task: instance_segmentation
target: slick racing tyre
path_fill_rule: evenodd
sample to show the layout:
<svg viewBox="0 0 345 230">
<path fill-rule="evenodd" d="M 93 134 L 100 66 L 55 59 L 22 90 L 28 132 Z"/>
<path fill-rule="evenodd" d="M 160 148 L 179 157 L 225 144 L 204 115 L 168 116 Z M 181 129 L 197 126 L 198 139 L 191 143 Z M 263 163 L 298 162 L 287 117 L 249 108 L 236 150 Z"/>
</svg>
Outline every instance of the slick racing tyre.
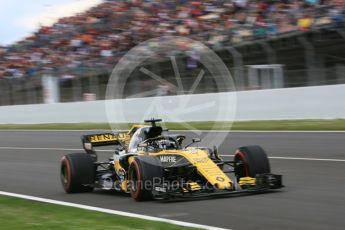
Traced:
<svg viewBox="0 0 345 230">
<path fill-rule="evenodd" d="M 95 176 L 95 168 L 92 157 L 85 153 L 73 153 L 64 156 L 61 161 L 60 174 L 61 182 L 64 189 L 67 193 L 87 192 L 91 192 L 93 189 L 92 185 L 94 184 Z"/>
<path fill-rule="evenodd" d="M 246 147 L 241 147 L 236 151 L 234 157 L 235 167 L 235 174 L 238 180 L 242 177 L 254 177 L 258 174 L 261 174 L 270 173 L 270 166 L 269 161 L 265 152 L 260 146 L 244 146 Z"/>
<path fill-rule="evenodd" d="M 152 190 L 154 186 L 154 183 L 160 183 L 163 177 L 163 168 L 160 161 L 157 157 L 149 156 L 137 156 L 130 165 L 128 172 L 129 184 L 129 188 L 132 198 L 138 201 L 152 200 Z"/>
</svg>

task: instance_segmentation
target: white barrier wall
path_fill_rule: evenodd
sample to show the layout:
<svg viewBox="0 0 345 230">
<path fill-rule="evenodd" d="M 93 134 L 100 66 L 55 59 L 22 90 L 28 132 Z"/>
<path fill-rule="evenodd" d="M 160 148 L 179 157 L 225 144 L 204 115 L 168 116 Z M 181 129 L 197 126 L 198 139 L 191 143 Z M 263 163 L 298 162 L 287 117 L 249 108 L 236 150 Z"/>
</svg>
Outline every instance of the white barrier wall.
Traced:
<svg viewBox="0 0 345 230">
<path fill-rule="evenodd" d="M 245 91 L 237 92 L 237 108 L 233 105 L 235 97 L 233 93 L 209 94 L 187 96 L 183 96 L 184 99 L 190 100 L 187 107 L 208 100 L 216 100 L 214 106 L 219 109 L 216 117 L 214 109 L 206 106 L 192 109 L 184 113 L 175 112 L 173 108 L 177 106 L 174 101 L 182 96 L 165 97 L 162 99 L 168 107 L 164 109 L 164 113 L 161 117 L 166 121 L 176 121 L 173 116 L 179 115 L 178 121 L 222 120 L 228 120 L 229 116 L 222 116 L 224 109 L 230 108 L 230 113 L 236 113 L 235 120 L 239 121 L 254 120 L 311 119 L 324 119 L 345 118 L 345 85 L 334 85 L 330 86 L 304 87 L 296 88 L 265 90 Z M 0 124 L 13 123 L 19 124 L 48 123 L 67 123 L 90 122 L 108 122 L 105 107 L 105 101 L 64 103 L 10 106 L 0 106 Z M 152 103 L 153 98 L 140 98 L 142 99 L 114 100 L 114 104 L 122 115 L 118 118 L 117 122 L 133 122 L 142 121 L 145 115 L 144 113 Z M 223 98 L 231 98 L 228 102 L 229 108 L 218 108 L 223 107 L 224 101 L 220 107 L 219 101 Z M 121 110 L 125 111 L 123 114 Z"/>
</svg>

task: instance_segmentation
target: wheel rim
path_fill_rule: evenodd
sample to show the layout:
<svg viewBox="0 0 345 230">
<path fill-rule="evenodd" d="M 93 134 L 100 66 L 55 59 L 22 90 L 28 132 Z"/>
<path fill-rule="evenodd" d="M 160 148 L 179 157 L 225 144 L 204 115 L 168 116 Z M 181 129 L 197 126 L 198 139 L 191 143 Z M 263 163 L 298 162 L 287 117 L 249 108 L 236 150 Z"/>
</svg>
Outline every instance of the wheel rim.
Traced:
<svg viewBox="0 0 345 230">
<path fill-rule="evenodd" d="M 249 175 L 249 173 L 248 168 L 246 164 L 245 157 L 242 152 L 240 152 L 238 151 L 235 155 L 235 174 L 237 178 L 238 179 L 242 177 L 245 177 Z"/>
<path fill-rule="evenodd" d="M 62 175 L 63 183 L 66 184 L 67 184 L 68 180 L 67 169 L 67 167 L 63 167 L 62 173 L 61 177 Z"/>
<path fill-rule="evenodd" d="M 68 165 L 67 166 L 68 162 L 66 159 L 64 159 L 62 165 L 61 164 L 60 179 L 62 184 L 65 190 L 67 191 L 69 190 L 70 182 L 70 169 Z"/>
<path fill-rule="evenodd" d="M 136 170 L 133 170 L 131 173 L 131 187 L 130 185 L 131 191 L 132 193 L 136 193 L 137 192 L 138 184 L 137 186 L 138 181 L 137 174 Z"/>
<path fill-rule="evenodd" d="M 136 200 L 140 199 L 141 187 L 141 178 L 139 170 L 139 167 L 136 161 L 133 161 L 132 164 L 130 172 L 130 182 L 131 196 Z"/>
</svg>

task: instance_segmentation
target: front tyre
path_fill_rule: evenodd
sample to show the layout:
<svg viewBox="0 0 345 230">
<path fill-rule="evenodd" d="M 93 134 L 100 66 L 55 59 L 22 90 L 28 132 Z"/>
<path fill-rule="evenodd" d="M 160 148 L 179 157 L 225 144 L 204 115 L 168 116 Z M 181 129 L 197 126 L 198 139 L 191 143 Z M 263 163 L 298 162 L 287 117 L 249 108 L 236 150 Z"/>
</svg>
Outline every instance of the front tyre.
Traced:
<svg viewBox="0 0 345 230">
<path fill-rule="evenodd" d="M 95 169 L 92 157 L 90 155 L 83 153 L 74 153 L 63 156 L 61 160 L 60 172 L 60 176 L 61 182 L 65 192 L 70 193 L 87 192 L 91 192 L 93 189 L 92 185 L 94 184 L 95 176 Z"/>
<path fill-rule="evenodd" d="M 137 156 L 130 165 L 128 170 L 129 188 L 132 198 L 138 201 L 152 200 L 152 190 L 154 187 L 155 183 L 160 183 L 163 178 L 163 168 L 160 161 L 157 157 L 149 156 Z"/>
<path fill-rule="evenodd" d="M 263 174 L 270 173 L 270 166 L 269 161 L 267 155 L 263 149 L 259 146 L 245 146 L 238 149 L 237 149 L 234 156 L 235 168 L 235 174 L 238 181 L 241 177 L 254 177 L 258 174 Z"/>
</svg>

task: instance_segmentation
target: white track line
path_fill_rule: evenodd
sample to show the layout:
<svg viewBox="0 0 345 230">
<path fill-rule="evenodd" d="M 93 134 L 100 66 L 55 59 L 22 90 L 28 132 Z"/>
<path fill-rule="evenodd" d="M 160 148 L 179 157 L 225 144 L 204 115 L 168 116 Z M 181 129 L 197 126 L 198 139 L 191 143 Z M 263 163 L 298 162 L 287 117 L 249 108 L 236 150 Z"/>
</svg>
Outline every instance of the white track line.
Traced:
<svg viewBox="0 0 345 230">
<path fill-rule="evenodd" d="M 274 159 L 289 160 L 297 160 L 314 161 L 321 161 L 338 162 L 345 162 L 345 159 L 323 158 L 308 158 L 292 157 L 278 157 L 271 156 L 267 157 L 270 159 Z M 218 156 L 225 157 L 232 157 L 235 155 L 220 155 Z"/>
<path fill-rule="evenodd" d="M 102 208 L 91 206 L 73 203 L 49 199 L 26 195 L 20 194 L 1 191 L 0 190 L 0 195 L 8 196 L 13 197 L 25 199 L 35 201 L 65 206 L 77 208 L 105 213 L 110 214 L 123 216 L 137 218 L 152 221 L 156 221 L 187 227 L 197 228 L 211 230 L 225 230 L 225 228 L 220 228 L 211 226 L 192 223 L 174 220 L 163 218 L 144 215 L 127 212 L 121 211 Z"/>
<path fill-rule="evenodd" d="M 223 132 L 228 133 L 345 133 L 345 131 L 338 130 L 334 131 L 321 131 L 323 130 L 318 131 L 314 131 L 292 130 L 198 130 L 196 131 L 203 132 L 204 132 L 225 133 Z M 193 132 L 193 130 L 171 130 L 171 132 Z"/>
<path fill-rule="evenodd" d="M 84 151 L 83 149 L 73 148 L 42 148 L 36 147 L 38 148 L 32 147 L 0 147 L 0 151 L 1 149 L 8 150 L 37 150 L 56 151 Z M 345 162 L 345 159 L 319 158 L 310 158 L 292 157 L 288 157 L 284 156 L 280 157 L 271 156 L 267 158 L 273 159 L 290 160 L 296 160 L 315 161 L 319 161 L 338 162 Z M 115 150 L 97 150 L 97 152 L 112 152 Z M 219 155 L 222 157 L 233 157 L 233 155 L 229 155 Z"/>
<path fill-rule="evenodd" d="M 269 157 L 267 158 L 274 159 L 291 160 L 297 160 L 314 161 L 320 161 L 337 162 L 345 162 L 345 159 L 337 159 L 321 158 L 306 158 L 290 157 Z"/>
<path fill-rule="evenodd" d="M 0 147 L 0 149 L 9 150 L 39 150 L 56 151 L 85 151 L 84 149 L 72 148 L 53 148 L 35 147 Z M 111 149 L 107 150 L 97 150 L 97 152 L 114 152 L 114 150 L 110 150 Z"/>
<path fill-rule="evenodd" d="M 345 133 L 345 130 L 336 130 L 332 131 L 332 130 L 327 131 L 317 130 L 313 131 L 293 130 L 169 130 L 172 132 L 180 132 L 187 133 L 200 132 L 204 133 L 208 132 L 221 133 L 270 133 Z M 100 130 L 95 129 L 91 130 L 68 130 L 46 129 L 32 129 L 34 130 L 28 129 L 0 129 L 0 132 L 112 132 L 112 130 L 106 130 L 98 129 Z M 125 131 L 129 131 L 127 130 L 115 130 L 119 132 Z"/>
<path fill-rule="evenodd" d="M 99 131 L 104 132 L 102 131 L 107 132 L 112 131 L 110 130 L 95 129 L 93 130 L 68 130 L 50 129 L 0 129 L 0 132 L 95 132 Z M 117 131 L 122 131 L 120 130 L 119 130 Z"/>
</svg>

